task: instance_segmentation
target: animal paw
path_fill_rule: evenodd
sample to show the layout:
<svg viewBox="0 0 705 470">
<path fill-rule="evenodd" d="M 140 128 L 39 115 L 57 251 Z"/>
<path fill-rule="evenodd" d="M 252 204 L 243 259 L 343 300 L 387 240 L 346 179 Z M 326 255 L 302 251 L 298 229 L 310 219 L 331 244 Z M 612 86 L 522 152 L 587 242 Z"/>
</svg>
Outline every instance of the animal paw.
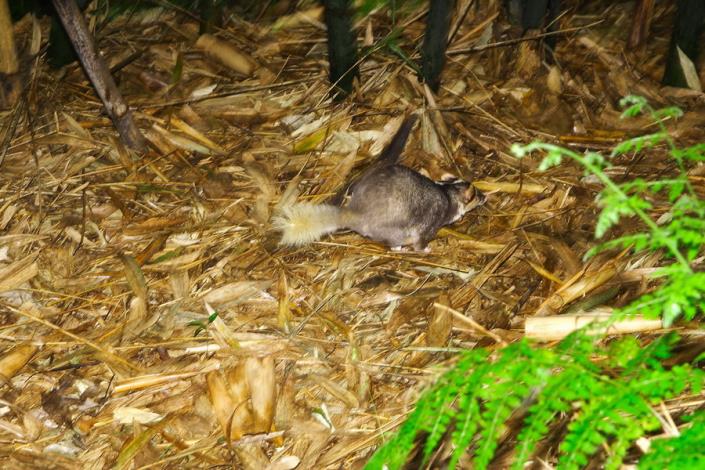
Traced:
<svg viewBox="0 0 705 470">
<path fill-rule="evenodd" d="M 428 241 L 419 239 L 416 239 L 411 246 L 413 247 L 414 251 L 419 252 L 428 253 L 432 252 L 429 246 Z"/>
</svg>

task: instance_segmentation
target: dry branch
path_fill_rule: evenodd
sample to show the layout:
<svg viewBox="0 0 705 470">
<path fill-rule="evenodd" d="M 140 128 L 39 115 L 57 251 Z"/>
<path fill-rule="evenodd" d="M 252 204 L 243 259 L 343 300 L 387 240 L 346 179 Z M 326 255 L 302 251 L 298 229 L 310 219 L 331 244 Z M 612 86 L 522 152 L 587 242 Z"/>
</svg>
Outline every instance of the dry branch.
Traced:
<svg viewBox="0 0 705 470">
<path fill-rule="evenodd" d="M 74 0 L 52 0 L 53 4 L 85 70 L 104 106 L 107 113 L 113 122 L 125 145 L 136 150 L 142 151 L 146 150 L 146 143 L 142 135 L 134 122 L 132 114 L 115 83 L 105 62 L 99 54 L 82 13 L 78 8 Z"/>
</svg>

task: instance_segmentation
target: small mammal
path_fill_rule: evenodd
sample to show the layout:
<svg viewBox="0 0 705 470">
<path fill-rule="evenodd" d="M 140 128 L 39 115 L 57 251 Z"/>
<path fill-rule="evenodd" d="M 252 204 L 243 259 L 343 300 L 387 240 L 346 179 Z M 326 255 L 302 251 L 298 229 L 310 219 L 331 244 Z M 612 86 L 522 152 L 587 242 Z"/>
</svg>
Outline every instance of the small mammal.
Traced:
<svg viewBox="0 0 705 470">
<path fill-rule="evenodd" d="M 273 221 L 275 229 L 282 231 L 281 245 L 299 246 L 318 240 L 324 235 L 345 229 L 352 231 L 397 250 L 410 245 L 416 250 L 424 250 L 440 228 L 458 220 L 467 212 L 485 202 L 485 196 L 468 182 L 455 179 L 436 182 L 397 162 L 416 119 L 412 114 L 402 124 L 390 143 L 381 154 L 377 161 L 347 188 L 347 205 L 319 204 L 298 203 L 284 208 Z"/>
</svg>

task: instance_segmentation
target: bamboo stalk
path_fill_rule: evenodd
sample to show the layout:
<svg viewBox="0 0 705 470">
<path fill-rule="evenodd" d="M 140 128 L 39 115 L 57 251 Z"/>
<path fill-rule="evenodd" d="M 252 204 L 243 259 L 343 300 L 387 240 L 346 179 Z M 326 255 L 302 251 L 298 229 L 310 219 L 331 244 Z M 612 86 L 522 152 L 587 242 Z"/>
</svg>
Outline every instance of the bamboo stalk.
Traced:
<svg viewBox="0 0 705 470">
<path fill-rule="evenodd" d="M 13 27 L 9 7 L 7 0 L 0 0 L 0 72 L 8 75 L 17 73 L 19 69 L 19 63 L 17 57 Z"/>
</svg>

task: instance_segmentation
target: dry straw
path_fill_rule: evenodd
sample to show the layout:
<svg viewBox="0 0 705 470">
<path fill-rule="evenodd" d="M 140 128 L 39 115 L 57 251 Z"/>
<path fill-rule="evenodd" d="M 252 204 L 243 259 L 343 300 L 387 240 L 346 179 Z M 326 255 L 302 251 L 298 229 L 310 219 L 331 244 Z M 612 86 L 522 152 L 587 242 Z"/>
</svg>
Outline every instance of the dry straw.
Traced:
<svg viewBox="0 0 705 470">
<path fill-rule="evenodd" d="M 139 156 L 122 146 L 77 64 L 52 72 L 41 60 L 31 63 L 25 104 L 0 114 L 0 162 L 0 372 L 5 410 L 0 418 L 3 460 L 8 468 L 42 467 L 201 468 L 225 465 L 252 468 L 349 468 L 367 458 L 385 433 L 399 425 L 422 390 L 458 348 L 501 347 L 526 333 L 547 329 L 545 322 L 579 324 L 574 316 L 552 321 L 577 303 L 622 303 L 650 288 L 643 275 L 659 263 L 658 257 L 603 256 L 586 263 L 581 257 L 592 244 L 597 186 L 568 164 L 543 174 L 536 171 L 539 157 L 519 162 L 507 155 L 510 144 L 538 138 L 582 147 L 604 148 L 607 131 L 629 132 L 610 103 L 637 82 L 645 95 L 662 96 L 649 61 L 633 61 L 646 69 L 637 77 L 623 62 L 620 39 L 598 28 L 565 34 L 556 52 L 561 71 L 547 74 L 535 42 L 516 47 L 490 46 L 505 22 L 494 1 L 488 11 L 459 2 L 467 14 L 454 36 L 453 51 L 483 46 L 483 51 L 449 56 L 439 96 L 432 97 L 398 56 L 382 49 L 360 62 L 361 78 L 354 96 L 340 105 L 329 102 L 324 37 L 320 8 L 274 20 L 266 14 L 257 21 L 234 17 L 212 36 L 199 36 L 197 22 L 172 9 L 139 10 L 99 24 L 99 47 L 110 64 L 122 66 L 116 77 L 151 147 Z M 393 253 L 352 233 L 338 233 L 305 247 L 282 247 L 270 221 L 279 204 L 291 200 L 321 202 L 367 165 L 395 129 L 388 124 L 411 109 L 423 116 L 404 154 L 403 162 L 436 178 L 449 171 L 474 182 L 490 195 L 488 205 L 441 232 L 427 253 Z M 616 162 L 632 176 L 651 175 L 665 168 L 664 154 L 659 149 L 640 160 Z M 423 27 L 423 10 L 403 18 L 403 32 L 395 44 L 412 54 Z M 378 10 L 359 23 L 378 41 L 393 27 L 385 10 Z M 687 128 L 674 128 L 682 136 L 702 139 L 702 128 L 686 113 Z M 31 19 L 15 23 L 19 45 L 33 33 Z M 646 57 L 660 57 L 660 43 L 647 45 Z M 562 20 L 573 28 L 585 19 L 569 14 Z"/>
</svg>

